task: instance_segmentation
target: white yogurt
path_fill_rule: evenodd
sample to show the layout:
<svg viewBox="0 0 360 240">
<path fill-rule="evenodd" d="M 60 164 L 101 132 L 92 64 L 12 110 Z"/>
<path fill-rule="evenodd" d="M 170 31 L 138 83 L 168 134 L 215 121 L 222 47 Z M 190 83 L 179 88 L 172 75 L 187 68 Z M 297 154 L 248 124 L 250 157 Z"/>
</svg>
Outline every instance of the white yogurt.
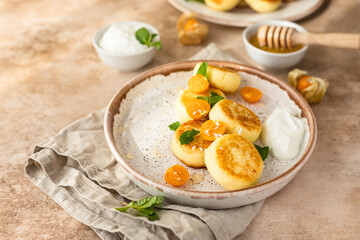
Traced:
<svg viewBox="0 0 360 240">
<path fill-rule="evenodd" d="M 262 142 L 265 146 L 269 146 L 270 150 L 270 154 L 274 157 L 280 160 L 290 160 L 295 158 L 299 154 L 304 137 L 306 132 L 307 126 L 306 119 L 298 118 L 295 113 L 288 108 L 283 108 L 277 107 L 266 119 L 263 124 L 262 131 L 260 137 Z"/>
<path fill-rule="evenodd" d="M 136 39 L 135 34 L 138 29 L 142 28 L 142 25 L 119 24 L 112 24 L 106 31 L 101 38 L 99 42 L 100 48 L 107 52 L 117 54 L 133 54 L 143 52 L 149 48 L 145 45 L 143 45 Z"/>
</svg>

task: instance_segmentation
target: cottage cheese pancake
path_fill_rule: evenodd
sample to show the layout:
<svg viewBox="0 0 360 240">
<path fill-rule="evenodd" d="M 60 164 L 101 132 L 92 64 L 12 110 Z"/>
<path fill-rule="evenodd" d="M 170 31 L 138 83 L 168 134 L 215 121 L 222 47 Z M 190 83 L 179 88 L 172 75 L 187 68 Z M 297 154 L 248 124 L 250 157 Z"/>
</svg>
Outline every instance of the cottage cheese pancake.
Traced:
<svg viewBox="0 0 360 240">
<path fill-rule="evenodd" d="M 210 83 L 210 85 L 219 89 L 226 92 L 231 92 L 231 93 L 236 91 L 240 85 L 241 81 L 241 75 L 237 72 L 230 69 L 212 66 L 208 64 L 207 71 L 208 79 Z M 195 75 L 200 67 L 201 63 L 199 63 L 194 67 L 193 74 Z"/>
<path fill-rule="evenodd" d="M 182 146 L 179 139 L 182 133 L 186 132 L 185 131 L 194 129 L 200 131 L 203 121 L 192 120 L 182 124 L 176 131 L 172 140 L 171 146 L 172 150 L 176 157 L 186 165 L 190 167 L 200 168 L 201 167 L 205 167 L 204 154 L 205 151 L 209 146 L 212 142 L 206 140 L 199 134 L 193 138 L 195 139 L 190 143 Z"/>
<path fill-rule="evenodd" d="M 225 99 L 218 102 L 211 110 L 208 117 L 212 120 L 216 120 L 224 122 L 227 126 L 227 133 L 232 134 L 238 134 L 243 136 L 250 140 L 251 142 L 255 142 L 259 135 L 261 131 L 261 124 L 260 120 L 255 113 L 254 113 L 249 109 L 242 105 L 232 100 Z"/>
<path fill-rule="evenodd" d="M 270 12 L 274 11 L 278 8 L 280 7 L 282 1 L 280 0 L 245 0 L 245 1 L 253 10 L 258 12 L 261 13 Z"/>
<path fill-rule="evenodd" d="M 263 162 L 261 157 L 252 143 L 247 139 L 237 134 L 229 134 L 221 137 L 213 142 L 207 150 L 205 154 L 205 160 L 206 166 L 210 174 L 220 185 L 229 190 L 237 190 L 255 185 L 259 180 L 263 170 Z"/>
</svg>

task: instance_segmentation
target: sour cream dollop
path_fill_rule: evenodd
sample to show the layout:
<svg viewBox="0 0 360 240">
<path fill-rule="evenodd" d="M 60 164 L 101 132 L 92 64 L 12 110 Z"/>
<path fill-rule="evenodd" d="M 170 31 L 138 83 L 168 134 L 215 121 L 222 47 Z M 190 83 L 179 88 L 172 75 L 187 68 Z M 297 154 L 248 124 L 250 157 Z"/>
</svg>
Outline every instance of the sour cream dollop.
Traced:
<svg viewBox="0 0 360 240">
<path fill-rule="evenodd" d="M 262 131 L 260 137 L 262 142 L 265 146 L 269 146 L 270 150 L 270 154 L 274 157 L 280 160 L 290 160 L 295 158 L 299 153 L 303 142 L 307 127 L 307 123 L 306 119 L 297 117 L 295 112 L 288 108 L 283 108 L 277 107 L 266 119 L 263 124 Z"/>
<path fill-rule="evenodd" d="M 117 54 L 132 54 L 139 53 L 145 51 L 148 47 L 142 44 L 136 39 L 135 34 L 138 29 L 143 28 L 139 25 L 121 24 L 112 24 L 106 31 L 100 39 L 99 44 L 100 48 L 107 52 Z"/>
</svg>

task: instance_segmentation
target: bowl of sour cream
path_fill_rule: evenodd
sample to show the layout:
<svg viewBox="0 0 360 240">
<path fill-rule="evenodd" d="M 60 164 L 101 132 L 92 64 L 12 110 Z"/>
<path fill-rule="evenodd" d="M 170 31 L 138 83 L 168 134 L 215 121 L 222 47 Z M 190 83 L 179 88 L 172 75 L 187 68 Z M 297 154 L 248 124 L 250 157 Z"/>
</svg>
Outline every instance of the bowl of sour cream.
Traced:
<svg viewBox="0 0 360 240">
<path fill-rule="evenodd" d="M 150 34 L 157 34 L 153 41 L 159 41 L 160 39 L 159 33 L 156 28 L 146 23 L 134 21 L 124 21 L 111 24 L 103 27 L 97 31 L 92 40 L 93 45 L 99 57 L 104 63 L 121 71 L 132 71 L 142 67 L 151 61 L 157 51 L 155 47 L 149 47 L 140 43 L 135 36 L 136 31 L 142 28 L 146 28 Z"/>
</svg>

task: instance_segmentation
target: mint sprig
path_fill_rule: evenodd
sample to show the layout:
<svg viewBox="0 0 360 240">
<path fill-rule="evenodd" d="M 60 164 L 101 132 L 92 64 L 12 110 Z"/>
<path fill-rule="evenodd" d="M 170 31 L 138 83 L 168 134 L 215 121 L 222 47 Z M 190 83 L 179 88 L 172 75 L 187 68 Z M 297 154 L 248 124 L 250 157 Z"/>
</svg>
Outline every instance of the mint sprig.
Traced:
<svg viewBox="0 0 360 240">
<path fill-rule="evenodd" d="M 136 31 L 135 36 L 138 41 L 143 45 L 145 45 L 148 47 L 155 47 L 160 51 L 162 47 L 160 41 L 153 42 L 154 38 L 159 35 L 157 34 L 150 34 L 150 33 L 147 29 L 143 27 Z"/>
<path fill-rule="evenodd" d="M 269 152 L 269 148 L 268 146 L 262 147 L 255 144 L 254 145 L 255 147 L 259 153 L 263 161 L 268 157 Z"/>
<path fill-rule="evenodd" d="M 181 145 L 186 145 L 190 143 L 195 139 L 193 138 L 201 132 L 194 129 L 191 130 L 188 130 L 182 133 L 179 138 Z"/>
<path fill-rule="evenodd" d="M 150 197 L 145 197 L 140 199 L 136 201 L 136 203 L 133 201 L 123 207 L 119 207 L 115 208 L 117 210 L 121 212 L 130 213 L 125 211 L 127 211 L 127 210 L 132 208 L 132 209 L 136 210 L 136 215 L 144 216 L 148 218 L 148 219 L 152 221 L 160 219 L 159 218 L 159 217 L 155 211 L 154 208 L 160 204 L 163 200 L 163 196 L 148 196 Z"/>
<path fill-rule="evenodd" d="M 174 131 L 178 130 L 176 129 L 182 124 L 178 121 L 177 121 L 173 123 L 168 126 L 170 130 Z"/>
<path fill-rule="evenodd" d="M 203 62 L 199 67 L 197 71 L 197 74 L 200 74 L 206 77 L 207 78 L 208 78 L 207 74 L 207 70 L 208 64 L 209 63 Z"/>
<path fill-rule="evenodd" d="M 219 101 L 224 99 L 225 98 L 212 91 L 210 93 L 210 97 L 206 96 L 198 96 L 197 99 L 201 99 L 207 101 L 210 105 L 211 109 L 218 101 L 219 103 Z"/>
</svg>

